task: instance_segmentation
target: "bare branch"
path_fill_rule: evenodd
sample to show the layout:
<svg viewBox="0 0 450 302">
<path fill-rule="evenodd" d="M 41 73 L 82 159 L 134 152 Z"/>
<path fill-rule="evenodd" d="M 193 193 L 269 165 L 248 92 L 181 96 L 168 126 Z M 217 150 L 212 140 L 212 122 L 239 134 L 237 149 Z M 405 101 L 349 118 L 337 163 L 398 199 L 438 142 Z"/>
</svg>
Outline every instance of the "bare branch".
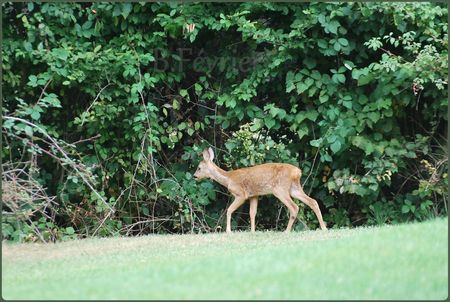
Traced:
<svg viewBox="0 0 450 302">
<path fill-rule="evenodd" d="M 76 173 L 80 176 L 83 181 L 91 190 L 110 210 L 109 216 L 114 210 L 106 201 L 97 191 L 89 181 L 86 177 L 85 173 L 83 173 L 78 169 L 76 164 L 73 161 L 60 146 L 57 141 L 50 136 L 44 129 L 37 125 L 21 118 L 14 117 L 10 116 L 3 116 L 3 119 L 10 120 L 18 121 L 26 124 L 39 130 L 47 139 L 51 141 L 53 145 L 62 155 L 66 161 Z"/>
<path fill-rule="evenodd" d="M 85 111 L 85 112 L 89 112 L 90 110 L 96 102 L 100 96 L 103 91 L 109 86 L 113 84 L 111 83 L 109 83 L 102 88 L 101 89 L 98 93 L 94 100 L 91 104 Z M 84 124 L 85 120 L 84 115 L 81 123 L 81 127 Z"/>
<path fill-rule="evenodd" d="M 36 103 L 36 104 L 39 103 L 39 102 L 42 98 L 48 86 L 52 80 L 51 78 L 50 81 L 49 79 L 43 88 L 41 93 Z"/>
</svg>

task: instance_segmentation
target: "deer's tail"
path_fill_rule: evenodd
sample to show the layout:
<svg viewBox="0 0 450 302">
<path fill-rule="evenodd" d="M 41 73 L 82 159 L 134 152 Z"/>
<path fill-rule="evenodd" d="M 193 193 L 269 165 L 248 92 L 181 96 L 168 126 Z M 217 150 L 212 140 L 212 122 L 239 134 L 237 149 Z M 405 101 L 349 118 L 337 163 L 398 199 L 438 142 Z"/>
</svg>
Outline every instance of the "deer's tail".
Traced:
<svg viewBox="0 0 450 302">
<path fill-rule="evenodd" d="M 300 181 L 302 174 L 302 173 L 301 169 L 297 168 L 295 169 L 294 169 L 292 177 L 291 190 L 292 191 L 302 191 L 302 189 Z"/>
</svg>

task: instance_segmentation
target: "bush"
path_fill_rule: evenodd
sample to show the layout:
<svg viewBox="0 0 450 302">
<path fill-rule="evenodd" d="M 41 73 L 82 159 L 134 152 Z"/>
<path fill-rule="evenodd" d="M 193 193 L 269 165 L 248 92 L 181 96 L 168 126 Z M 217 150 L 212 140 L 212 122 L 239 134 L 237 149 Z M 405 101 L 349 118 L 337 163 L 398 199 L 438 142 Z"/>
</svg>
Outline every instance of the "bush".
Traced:
<svg viewBox="0 0 450 302">
<path fill-rule="evenodd" d="M 448 157 L 439 146 L 446 146 L 448 57 L 447 6 L 439 3 L 186 3 L 99 3 L 6 3 L 3 10 L 4 42 L 2 61 L 3 75 L 3 141 L 2 158 L 9 164 L 34 157 L 39 168 L 35 178 L 59 206 L 29 218 L 35 223 L 44 217 L 59 230 L 73 229 L 76 237 L 161 233 L 208 232 L 223 227 L 223 214 L 229 198 L 224 189 L 207 182 L 196 183 L 192 178 L 202 149 L 212 144 L 219 152 L 218 162 L 229 169 L 270 161 L 292 162 L 302 168 L 304 190 L 318 200 L 329 226 L 354 226 L 367 223 L 392 223 L 446 214 L 447 178 L 445 172 Z M 311 227 L 318 226 L 313 214 L 302 210 L 299 215 Z M 273 207 L 263 217 L 277 217 L 281 208 Z M 264 224 L 265 229 L 279 227 L 273 219 Z M 6 239 L 22 237 L 4 233 Z"/>
</svg>

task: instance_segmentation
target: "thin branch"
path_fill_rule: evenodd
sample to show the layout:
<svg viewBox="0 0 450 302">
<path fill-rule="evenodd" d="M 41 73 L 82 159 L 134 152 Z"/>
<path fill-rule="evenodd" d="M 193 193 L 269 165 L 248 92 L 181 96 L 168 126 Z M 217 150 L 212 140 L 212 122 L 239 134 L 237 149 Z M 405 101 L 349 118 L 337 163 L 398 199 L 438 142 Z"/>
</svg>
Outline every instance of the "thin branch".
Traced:
<svg viewBox="0 0 450 302">
<path fill-rule="evenodd" d="M 153 222 L 153 223 L 159 221 L 176 221 L 175 219 L 165 218 L 153 218 L 155 219 L 150 219 L 139 221 L 135 223 L 129 225 L 121 229 L 121 231 L 123 230 L 127 230 L 126 235 L 127 236 L 128 236 L 133 227 L 143 224 Z"/>
<path fill-rule="evenodd" d="M 94 136 L 89 138 L 79 140 L 75 142 L 70 143 L 69 145 L 74 145 L 84 142 L 88 141 L 92 141 L 96 139 L 101 137 L 101 134 L 98 134 Z"/>
<path fill-rule="evenodd" d="M 73 161 L 65 152 L 53 138 L 49 135 L 47 133 L 44 129 L 37 125 L 21 118 L 14 117 L 8 116 L 3 116 L 3 119 L 10 120 L 18 121 L 26 124 L 35 128 L 41 132 L 47 139 L 49 139 L 66 160 L 68 164 L 72 167 L 82 179 L 83 181 L 100 200 L 110 209 L 110 213 L 107 215 L 110 215 L 114 210 L 106 201 L 97 191 L 86 178 L 84 174 L 78 169 L 76 165 Z"/>
<path fill-rule="evenodd" d="M 94 100 L 91 104 L 85 111 L 85 112 L 89 112 L 92 107 L 96 102 L 100 96 L 103 91 L 109 86 L 113 84 L 111 83 L 109 83 L 102 88 L 101 89 L 98 93 Z M 84 115 L 83 116 L 83 120 L 82 118 L 81 127 L 84 124 L 85 120 Z"/>
<path fill-rule="evenodd" d="M 49 79 L 45 85 L 42 89 L 42 91 L 36 103 L 36 104 L 39 103 L 39 102 L 42 98 L 48 86 L 52 80 L 53 79 Z"/>
<path fill-rule="evenodd" d="M 313 169 L 315 165 L 316 160 L 319 152 L 320 148 L 317 148 L 317 150 L 314 157 L 313 162 L 311 166 L 310 172 L 309 173 L 303 184 L 303 186 L 306 186 L 307 183 L 309 178 L 311 175 L 313 171 Z"/>
</svg>

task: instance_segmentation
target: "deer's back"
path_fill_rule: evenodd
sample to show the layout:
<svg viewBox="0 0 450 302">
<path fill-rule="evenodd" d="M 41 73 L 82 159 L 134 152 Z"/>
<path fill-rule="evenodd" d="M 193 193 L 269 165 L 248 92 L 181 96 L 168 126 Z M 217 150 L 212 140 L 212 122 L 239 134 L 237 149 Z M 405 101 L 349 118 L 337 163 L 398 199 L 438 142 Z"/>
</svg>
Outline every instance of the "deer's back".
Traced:
<svg viewBox="0 0 450 302">
<path fill-rule="evenodd" d="M 289 190 L 293 182 L 298 182 L 301 175 L 301 171 L 299 168 L 289 164 L 279 163 L 269 163 L 230 171 L 227 173 L 232 181 L 228 188 L 231 193 L 239 195 L 243 194 L 246 198 L 254 196 L 272 194 L 274 190 Z"/>
</svg>

